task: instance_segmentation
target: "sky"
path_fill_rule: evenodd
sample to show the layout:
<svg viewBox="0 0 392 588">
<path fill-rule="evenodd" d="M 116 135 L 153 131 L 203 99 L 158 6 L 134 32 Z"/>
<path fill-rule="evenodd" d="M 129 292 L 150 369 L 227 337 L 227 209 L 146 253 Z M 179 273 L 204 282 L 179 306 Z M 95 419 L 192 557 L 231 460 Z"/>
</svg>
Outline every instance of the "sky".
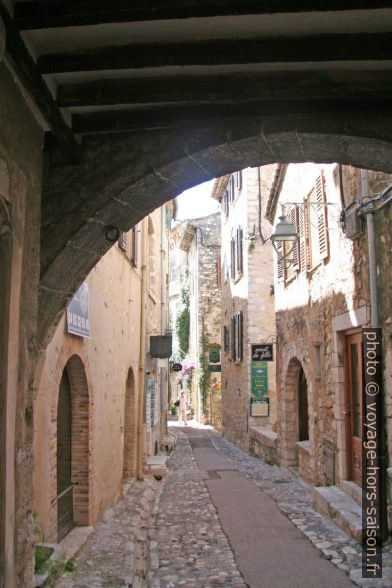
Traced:
<svg viewBox="0 0 392 588">
<path fill-rule="evenodd" d="M 209 215 L 220 210 L 219 203 L 211 198 L 211 194 L 213 186 L 215 180 L 211 180 L 185 191 L 177 197 L 177 203 L 178 209 L 176 218 L 178 220 L 193 219 Z"/>
</svg>

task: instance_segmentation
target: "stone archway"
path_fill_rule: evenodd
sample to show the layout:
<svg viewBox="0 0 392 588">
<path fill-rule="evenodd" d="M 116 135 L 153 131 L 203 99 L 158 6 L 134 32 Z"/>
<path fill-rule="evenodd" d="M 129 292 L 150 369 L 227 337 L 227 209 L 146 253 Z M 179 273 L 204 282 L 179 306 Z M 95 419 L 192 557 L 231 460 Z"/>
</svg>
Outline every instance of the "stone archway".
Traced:
<svg viewBox="0 0 392 588">
<path fill-rule="evenodd" d="M 312 390 L 309 379 L 306 375 L 306 370 L 297 357 L 293 357 L 289 360 L 279 402 L 280 417 L 279 421 L 280 433 L 280 456 L 281 464 L 286 467 L 297 467 L 299 462 L 298 455 L 298 448 L 297 444 L 300 440 L 300 422 L 299 387 L 306 381 L 307 406 L 306 409 L 308 421 L 307 427 L 302 423 L 302 430 L 306 429 L 309 434 L 310 445 L 312 443 L 314 434 L 312 424 L 309 418 L 313 406 L 312 395 Z"/>
<path fill-rule="evenodd" d="M 123 467 L 123 478 L 125 479 L 136 476 L 136 458 L 137 436 L 137 418 L 136 409 L 137 411 L 135 381 L 133 369 L 129 368 L 126 384 L 124 419 L 124 444 Z"/>
<path fill-rule="evenodd" d="M 83 162 L 77 166 L 65 163 L 62 157 L 52 154 L 42 201 L 42 221 L 41 276 L 39 298 L 39 337 L 43 347 L 49 341 L 66 302 L 87 274 L 112 244 L 107 237 L 107 227 L 113 225 L 122 230 L 127 230 L 155 208 L 184 190 L 203 181 L 246 167 L 267 164 L 311 161 L 328 163 L 335 162 L 392 172 L 392 117 L 388 119 L 383 113 L 356 113 L 303 114 L 223 120 L 218 124 L 179 131 L 161 131 L 115 135 L 99 135 L 86 137 L 83 143 Z"/>
<path fill-rule="evenodd" d="M 92 400 L 87 380 L 85 368 L 80 357 L 72 354 L 60 374 L 66 370 L 71 396 L 71 474 L 73 490 L 73 513 L 74 523 L 79 526 L 86 526 L 91 524 L 93 507 L 92 492 L 93 472 L 92 461 L 93 457 L 92 446 L 93 419 L 92 410 Z M 51 519 L 52 535 L 57 536 L 57 445 L 57 419 L 58 395 L 57 393 L 55 410 L 52 411 L 51 454 L 52 473 L 51 500 Z"/>
</svg>

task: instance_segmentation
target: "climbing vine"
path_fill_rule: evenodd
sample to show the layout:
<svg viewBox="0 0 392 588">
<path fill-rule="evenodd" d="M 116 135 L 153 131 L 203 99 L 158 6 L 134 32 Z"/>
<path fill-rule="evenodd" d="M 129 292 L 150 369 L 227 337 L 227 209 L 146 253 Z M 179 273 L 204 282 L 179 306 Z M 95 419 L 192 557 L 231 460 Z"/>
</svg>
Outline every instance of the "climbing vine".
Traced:
<svg viewBox="0 0 392 588">
<path fill-rule="evenodd" d="M 176 321 L 176 330 L 179 346 L 179 354 L 181 360 L 187 355 L 189 348 L 190 317 L 189 296 L 189 292 L 184 286 L 181 291 L 181 299 L 183 307 L 181 311 L 178 315 Z"/>
<path fill-rule="evenodd" d="M 201 401 L 202 414 L 207 415 L 207 401 L 208 393 L 210 382 L 211 374 L 208 369 L 209 364 L 208 351 L 208 341 L 207 337 L 203 331 L 201 339 L 201 352 L 199 360 L 199 387 L 200 391 Z"/>
</svg>

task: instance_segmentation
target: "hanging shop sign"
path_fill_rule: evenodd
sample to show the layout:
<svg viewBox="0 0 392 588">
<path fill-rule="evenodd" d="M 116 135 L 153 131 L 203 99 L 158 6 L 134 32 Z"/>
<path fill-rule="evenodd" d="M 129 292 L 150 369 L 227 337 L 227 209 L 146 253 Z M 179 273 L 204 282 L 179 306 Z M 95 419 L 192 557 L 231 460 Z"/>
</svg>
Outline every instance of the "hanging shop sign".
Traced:
<svg viewBox="0 0 392 588">
<path fill-rule="evenodd" d="M 252 344 L 251 349 L 252 361 L 273 361 L 273 344 Z"/>
<path fill-rule="evenodd" d="M 84 282 L 79 288 L 70 302 L 67 307 L 67 323 L 68 333 L 79 336 L 88 338 L 90 336 L 89 315 L 89 289 L 87 283 Z"/>
<path fill-rule="evenodd" d="M 209 364 L 208 367 L 208 371 L 211 372 L 221 372 L 221 364 Z"/>
<path fill-rule="evenodd" d="M 257 361 L 251 363 L 251 391 L 252 395 L 256 398 L 260 398 L 265 397 L 268 393 L 268 362 L 261 362 Z"/>
<path fill-rule="evenodd" d="M 215 346 L 210 345 L 208 349 L 209 359 L 209 363 L 220 363 L 220 349 L 221 349 L 219 345 L 213 345 Z"/>
</svg>

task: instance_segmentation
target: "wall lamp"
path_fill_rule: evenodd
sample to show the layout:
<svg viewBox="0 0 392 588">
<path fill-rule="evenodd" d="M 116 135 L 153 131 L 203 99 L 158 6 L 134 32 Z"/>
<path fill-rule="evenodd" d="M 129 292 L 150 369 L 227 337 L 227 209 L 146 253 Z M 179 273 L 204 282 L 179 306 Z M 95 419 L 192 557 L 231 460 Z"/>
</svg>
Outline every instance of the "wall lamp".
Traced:
<svg viewBox="0 0 392 588">
<path fill-rule="evenodd" d="M 298 239 L 298 233 L 295 228 L 287 219 L 282 207 L 282 213 L 276 226 L 273 234 L 268 238 L 271 240 L 273 247 L 277 254 L 278 259 L 278 263 L 282 262 L 286 262 L 285 264 L 290 265 L 293 261 L 293 259 L 289 260 L 288 259 L 293 252 L 295 246 Z M 283 253 L 278 248 L 276 244 L 276 243 L 280 242 L 289 242 L 292 244 L 290 250 Z"/>
</svg>

